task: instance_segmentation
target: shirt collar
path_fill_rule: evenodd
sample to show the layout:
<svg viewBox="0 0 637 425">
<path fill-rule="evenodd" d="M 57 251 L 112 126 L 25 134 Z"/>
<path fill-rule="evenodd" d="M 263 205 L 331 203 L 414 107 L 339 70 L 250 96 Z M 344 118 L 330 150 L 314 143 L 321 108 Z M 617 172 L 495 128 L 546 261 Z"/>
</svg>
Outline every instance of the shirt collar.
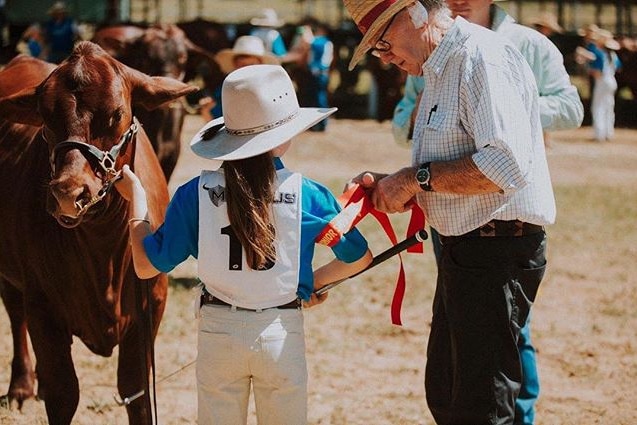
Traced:
<svg viewBox="0 0 637 425">
<path fill-rule="evenodd" d="M 280 170 L 284 168 L 284 165 L 280 157 L 274 157 L 274 162 L 275 168 L 276 170 Z"/>
<path fill-rule="evenodd" d="M 490 30 L 497 31 L 500 26 L 504 24 L 510 24 L 516 22 L 514 18 L 501 8 L 494 4 L 492 4 L 490 14 L 491 12 L 491 25 Z"/>
<path fill-rule="evenodd" d="M 460 48 L 464 42 L 469 36 L 468 30 L 469 22 L 459 16 L 454 19 L 454 22 L 442 39 L 439 45 L 434 50 L 423 66 L 423 74 L 426 67 L 429 68 L 436 74 L 441 74 L 444 69 L 447 62 L 456 50 Z"/>
</svg>

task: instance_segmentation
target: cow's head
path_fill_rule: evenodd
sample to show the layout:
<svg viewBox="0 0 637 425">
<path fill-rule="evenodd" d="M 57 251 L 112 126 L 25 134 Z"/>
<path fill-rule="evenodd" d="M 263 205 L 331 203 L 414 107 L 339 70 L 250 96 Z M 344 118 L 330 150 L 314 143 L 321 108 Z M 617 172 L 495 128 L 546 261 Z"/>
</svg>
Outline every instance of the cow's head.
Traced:
<svg viewBox="0 0 637 425">
<path fill-rule="evenodd" d="M 139 105 L 147 109 L 152 109 L 198 89 L 170 78 L 148 76 L 123 65 L 104 52 L 99 46 L 90 42 L 80 42 L 69 58 L 61 64 L 38 87 L 25 89 L 13 95 L 0 100 L 0 113 L 9 121 L 32 125 L 42 126 L 42 134 L 48 146 L 50 156 L 51 174 L 47 210 L 65 227 L 76 227 L 87 213 L 98 212 L 106 206 L 107 201 L 100 202 L 115 177 L 106 168 L 112 168 L 116 174 L 126 162 L 132 165 L 132 158 L 135 148 L 135 122 L 132 112 L 132 105 Z M 95 204 L 102 207 L 88 208 Z"/>
<path fill-rule="evenodd" d="M 97 32 L 94 40 L 110 54 L 122 62 L 149 75 L 171 77 L 176 79 L 183 80 L 189 54 L 194 46 L 188 39 L 183 31 L 173 24 L 158 24 L 146 29 L 128 26 L 107 27 Z"/>
</svg>

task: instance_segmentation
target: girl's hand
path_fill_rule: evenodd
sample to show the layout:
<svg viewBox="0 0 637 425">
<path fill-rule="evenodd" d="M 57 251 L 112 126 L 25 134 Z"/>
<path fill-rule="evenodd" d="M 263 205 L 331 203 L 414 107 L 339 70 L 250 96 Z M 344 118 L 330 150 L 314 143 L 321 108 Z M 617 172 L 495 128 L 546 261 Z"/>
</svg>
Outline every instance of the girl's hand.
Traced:
<svg viewBox="0 0 637 425">
<path fill-rule="evenodd" d="M 119 179 L 115 183 L 115 187 L 118 191 L 122 197 L 128 201 L 131 201 L 133 197 L 140 195 L 145 196 L 145 192 L 141 183 L 138 177 L 133 173 L 128 164 L 123 166 Z"/>
<path fill-rule="evenodd" d="M 313 293 L 312 294 L 309 301 L 303 301 L 303 307 L 305 308 L 309 308 L 316 305 L 320 304 L 326 300 L 328 295 L 328 293 L 326 292 L 320 295 L 317 295 Z"/>
</svg>

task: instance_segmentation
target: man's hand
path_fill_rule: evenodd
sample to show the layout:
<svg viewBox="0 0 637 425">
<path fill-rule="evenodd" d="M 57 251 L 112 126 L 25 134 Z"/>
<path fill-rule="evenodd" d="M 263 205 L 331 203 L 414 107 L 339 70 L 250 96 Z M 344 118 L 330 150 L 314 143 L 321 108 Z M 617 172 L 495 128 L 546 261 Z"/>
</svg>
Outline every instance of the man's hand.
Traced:
<svg viewBox="0 0 637 425">
<path fill-rule="evenodd" d="M 388 174 L 377 173 L 369 171 L 367 171 L 358 175 L 347 182 L 345 187 L 344 192 L 352 188 L 356 184 L 358 184 L 365 189 L 373 190 L 376 186 L 377 182 Z"/>
<path fill-rule="evenodd" d="M 410 209 L 409 203 L 421 190 L 415 178 L 416 171 L 416 167 L 406 167 L 392 174 L 388 175 L 375 182 L 375 187 L 371 195 L 371 199 L 374 206 L 377 210 L 389 213 L 404 212 Z"/>
</svg>

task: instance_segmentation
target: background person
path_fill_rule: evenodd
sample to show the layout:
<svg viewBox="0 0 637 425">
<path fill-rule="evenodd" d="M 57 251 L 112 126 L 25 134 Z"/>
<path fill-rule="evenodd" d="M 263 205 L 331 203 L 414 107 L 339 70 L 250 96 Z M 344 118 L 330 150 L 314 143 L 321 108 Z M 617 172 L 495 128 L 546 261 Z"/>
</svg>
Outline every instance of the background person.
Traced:
<svg viewBox="0 0 637 425">
<path fill-rule="evenodd" d="M 429 15 L 421 4 L 412 0 L 382 1 L 345 0 L 344 4 L 364 36 L 350 63 L 351 69 L 370 48 L 385 63 L 392 63 L 414 76 L 424 76 L 425 83 L 414 130 L 413 165 L 389 175 L 366 172 L 352 179 L 369 187 L 375 207 L 386 212 L 404 212 L 414 196 L 434 228 L 441 234 L 442 248 L 429 342 L 425 384 L 428 404 L 437 424 L 496 424 L 513 423 L 522 374 L 516 342 L 520 328 L 525 324 L 545 269 L 546 234 L 543 226 L 555 222 L 555 204 L 542 137 L 538 95 L 532 71 L 517 49 L 503 38 L 460 17 L 451 20 L 441 1 L 423 1 Z"/>
<path fill-rule="evenodd" d="M 266 50 L 279 57 L 284 57 L 287 53 L 287 49 L 284 41 L 278 29 L 285 24 L 284 20 L 279 18 L 275 10 L 271 8 L 265 8 L 261 10 L 259 15 L 251 19 L 249 23 L 255 27 L 250 32 L 251 35 L 261 38 L 265 46 Z"/>
<path fill-rule="evenodd" d="M 201 299 L 197 358 L 198 424 L 246 424 L 251 384 L 253 388 L 258 422 L 265 425 L 301 425 L 307 423 L 307 373 L 301 300 L 307 307 L 324 301 L 326 294 L 317 297 L 313 291 L 331 282 L 348 277 L 364 269 L 372 259 L 365 240 L 355 228 L 349 231 L 331 248 L 337 258 L 312 272 L 312 259 L 316 237 L 339 211 L 338 202 L 325 187 L 285 168 L 280 157 L 288 150 L 292 138 L 336 110 L 299 107 L 290 78 L 281 66 L 255 65 L 235 70 L 224 80 L 223 99 L 226 116 L 207 123 L 192 140 L 191 147 L 196 154 L 211 161 L 212 169 L 222 165 L 218 171 L 205 171 L 178 189 L 168 207 L 164 223 L 153 233 L 146 218 L 147 206 L 144 188 L 128 166 L 124 167 L 123 179 L 115 185 L 125 199 L 130 201 L 130 231 L 135 271 L 142 278 L 171 270 L 191 255 L 198 259 L 198 275 L 204 286 Z"/>
<path fill-rule="evenodd" d="M 620 46 L 613 36 L 611 32 L 603 29 L 599 29 L 592 34 L 592 40 L 595 46 L 591 51 L 596 58 L 589 63 L 589 74 L 594 81 L 591 99 L 591 113 L 595 142 L 611 141 L 614 135 L 615 111 L 615 94 L 618 87 L 615 74 L 621 67 L 621 62 L 616 53 Z"/>
<path fill-rule="evenodd" d="M 334 45 L 329 36 L 329 29 L 325 24 L 314 18 L 306 18 L 297 31 L 297 37 L 289 53 L 282 60 L 286 62 L 294 62 L 291 72 L 295 77 L 300 105 L 313 105 L 325 108 L 329 108 L 329 96 L 328 89 L 331 65 L 334 59 Z M 310 128 L 310 131 L 325 131 L 327 124 L 327 120 L 323 120 Z"/>
<path fill-rule="evenodd" d="M 248 65 L 265 64 L 279 64 L 277 57 L 265 51 L 262 40 L 257 37 L 248 35 L 238 37 L 234 44 L 232 49 L 221 49 L 215 56 L 215 60 L 224 74 L 228 74 L 232 71 Z M 222 82 L 213 86 L 213 91 L 205 94 L 207 95 L 199 100 L 200 114 L 206 122 L 223 115 L 221 96 Z"/>
<path fill-rule="evenodd" d="M 68 11 L 65 2 L 55 2 L 48 11 L 50 17 L 44 24 L 44 34 L 47 52 L 47 61 L 58 64 L 68 57 L 72 51 L 75 43 L 79 38 L 79 32 L 78 27 L 74 19 L 68 15 Z"/>
</svg>

